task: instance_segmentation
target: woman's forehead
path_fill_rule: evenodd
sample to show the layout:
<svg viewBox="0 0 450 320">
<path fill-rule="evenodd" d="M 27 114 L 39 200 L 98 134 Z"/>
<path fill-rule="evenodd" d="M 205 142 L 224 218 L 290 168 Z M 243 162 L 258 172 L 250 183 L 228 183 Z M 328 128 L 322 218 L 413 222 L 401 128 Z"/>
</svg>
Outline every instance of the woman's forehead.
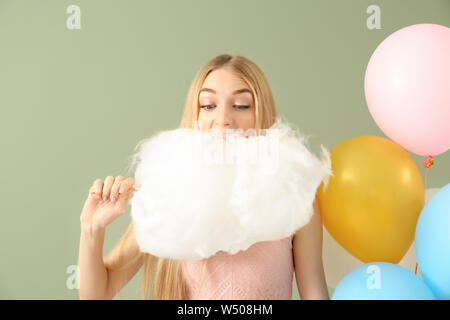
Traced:
<svg viewBox="0 0 450 320">
<path fill-rule="evenodd" d="M 202 89 L 200 93 L 205 92 L 211 94 L 216 94 L 219 92 L 233 94 L 233 93 L 238 94 L 245 93 L 245 91 L 237 92 L 236 91 L 243 89 L 250 91 L 250 87 L 247 84 L 239 75 L 234 72 L 227 70 L 223 69 L 219 69 L 213 71 L 208 75 L 203 84 Z"/>
</svg>

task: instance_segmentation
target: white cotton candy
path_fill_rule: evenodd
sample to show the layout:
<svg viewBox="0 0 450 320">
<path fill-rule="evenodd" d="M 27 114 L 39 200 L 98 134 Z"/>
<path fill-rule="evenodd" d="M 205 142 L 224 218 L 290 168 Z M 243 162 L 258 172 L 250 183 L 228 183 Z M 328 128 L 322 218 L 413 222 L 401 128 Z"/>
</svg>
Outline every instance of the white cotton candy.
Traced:
<svg viewBox="0 0 450 320">
<path fill-rule="evenodd" d="M 313 213 L 313 204 L 317 189 L 323 180 L 325 188 L 332 170 L 329 152 L 322 146 L 323 160 L 319 159 L 304 146 L 305 137 L 279 118 L 272 127 L 262 131 L 259 136 L 231 133 L 221 135 L 211 131 L 203 132 L 193 129 L 182 128 L 160 132 L 148 139 L 141 141 L 138 152 L 134 155 L 135 173 L 135 184 L 142 185 L 131 197 L 131 215 L 137 240 L 140 250 L 159 257 L 184 260 L 197 260 L 210 257 L 220 251 L 234 254 L 249 247 L 256 242 L 278 240 L 289 236 L 308 223 Z"/>
</svg>

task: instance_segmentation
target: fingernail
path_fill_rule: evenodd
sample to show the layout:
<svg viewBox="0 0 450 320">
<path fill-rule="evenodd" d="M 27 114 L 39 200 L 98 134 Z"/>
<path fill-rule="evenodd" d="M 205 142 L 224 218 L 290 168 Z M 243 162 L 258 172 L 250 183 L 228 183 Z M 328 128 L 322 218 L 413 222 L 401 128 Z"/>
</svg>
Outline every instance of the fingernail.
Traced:
<svg viewBox="0 0 450 320">
<path fill-rule="evenodd" d="M 112 194 L 110 198 L 112 203 L 113 201 L 114 203 L 115 199 L 114 194 L 113 196 Z"/>
<path fill-rule="evenodd" d="M 106 194 L 103 198 L 103 201 L 107 201 L 108 196 L 107 198 Z"/>
<path fill-rule="evenodd" d="M 119 192 L 120 194 L 124 192 L 124 187 L 122 184 L 119 190 Z"/>
</svg>

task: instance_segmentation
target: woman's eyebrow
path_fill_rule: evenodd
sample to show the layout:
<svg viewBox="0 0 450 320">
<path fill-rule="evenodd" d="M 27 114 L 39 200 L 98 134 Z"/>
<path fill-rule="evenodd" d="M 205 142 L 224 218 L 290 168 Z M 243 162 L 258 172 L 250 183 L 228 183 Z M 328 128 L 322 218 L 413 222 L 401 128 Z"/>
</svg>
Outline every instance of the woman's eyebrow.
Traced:
<svg viewBox="0 0 450 320">
<path fill-rule="evenodd" d="M 251 92 L 250 90 L 246 88 L 242 88 L 234 91 L 231 93 L 234 95 L 242 93 L 247 92 L 251 94 Z M 217 93 L 215 90 L 208 88 L 202 88 L 199 93 L 204 92 L 210 92 L 214 94 L 218 94 Z"/>
</svg>

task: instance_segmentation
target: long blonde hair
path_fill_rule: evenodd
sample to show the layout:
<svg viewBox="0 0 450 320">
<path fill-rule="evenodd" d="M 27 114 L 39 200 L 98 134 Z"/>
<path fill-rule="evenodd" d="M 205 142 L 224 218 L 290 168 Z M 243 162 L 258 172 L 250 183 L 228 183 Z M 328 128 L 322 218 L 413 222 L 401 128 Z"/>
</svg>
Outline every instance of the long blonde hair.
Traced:
<svg viewBox="0 0 450 320">
<path fill-rule="evenodd" d="M 256 64 L 244 57 L 237 55 L 222 54 L 213 58 L 204 64 L 197 73 L 190 86 L 186 100 L 180 128 L 194 128 L 194 122 L 198 120 L 199 108 L 198 97 L 204 81 L 211 71 L 218 69 L 225 68 L 239 75 L 251 89 L 255 105 L 255 130 L 258 135 L 260 129 L 268 128 L 275 122 L 276 116 L 276 110 L 273 95 L 267 80 L 263 72 Z M 184 300 L 188 298 L 186 287 L 181 270 L 181 261 L 177 260 L 160 258 L 147 253 L 141 252 L 125 265 L 119 263 L 120 266 L 114 270 L 121 270 L 126 268 L 139 259 L 143 258 L 142 299 L 148 299 L 148 293 L 154 299 L 176 300 L 180 299 Z M 119 250 L 119 257 L 123 257 L 122 250 L 123 245 L 132 234 L 133 230 L 133 226 L 131 222 L 127 231 L 118 242 L 112 250 Z M 197 294 L 199 293 L 203 283 L 208 258 L 203 260 L 200 285 L 197 290 Z"/>
</svg>

